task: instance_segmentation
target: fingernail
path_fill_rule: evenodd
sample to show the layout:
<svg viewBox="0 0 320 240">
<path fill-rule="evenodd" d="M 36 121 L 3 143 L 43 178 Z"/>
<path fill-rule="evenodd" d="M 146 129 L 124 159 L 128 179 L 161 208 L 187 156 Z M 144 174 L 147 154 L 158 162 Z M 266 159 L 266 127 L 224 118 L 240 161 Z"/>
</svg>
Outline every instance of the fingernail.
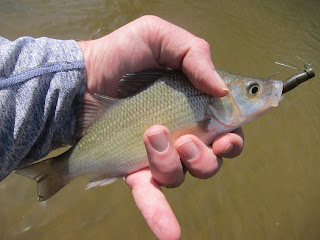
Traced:
<svg viewBox="0 0 320 240">
<path fill-rule="evenodd" d="M 225 94 L 227 94 L 229 92 L 229 88 L 228 90 L 227 86 L 223 80 L 217 72 L 215 69 L 214 72 L 213 72 L 216 79 L 217 79 L 221 89 L 222 89 Z"/>
<path fill-rule="evenodd" d="M 159 152 L 163 152 L 167 149 L 169 145 L 168 142 L 168 138 L 166 133 L 164 132 L 166 131 L 163 131 L 159 132 L 153 133 L 149 135 L 147 135 L 147 137 L 153 149 Z"/>
<path fill-rule="evenodd" d="M 229 143 L 229 145 L 220 153 L 225 154 L 230 153 L 233 149 L 234 148 L 233 144 Z"/>
<path fill-rule="evenodd" d="M 180 157 L 184 160 L 185 160 L 189 161 L 194 159 L 198 157 L 199 153 L 199 150 L 195 143 L 194 143 L 192 139 L 190 139 L 181 144 L 177 147 L 177 151 L 179 152 Z"/>
</svg>

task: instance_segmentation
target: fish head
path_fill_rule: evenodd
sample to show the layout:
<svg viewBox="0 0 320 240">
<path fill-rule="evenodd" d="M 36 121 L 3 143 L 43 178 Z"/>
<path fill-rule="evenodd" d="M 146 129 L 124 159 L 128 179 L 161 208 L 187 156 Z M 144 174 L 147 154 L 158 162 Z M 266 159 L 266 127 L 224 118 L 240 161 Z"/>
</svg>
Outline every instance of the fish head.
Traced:
<svg viewBox="0 0 320 240">
<path fill-rule="evenodd" d="M 277 106 L 282 97 L 283 81 L 261 79 L 237 75 L 232 77 L 231 81 L 227 82 L 229 90 L 229 95 L 211 102 L 209 109 L 214 118 L 225 125 L 231 127 L 237 127 L 260 116 L 273 107 Z"/>
</svg>

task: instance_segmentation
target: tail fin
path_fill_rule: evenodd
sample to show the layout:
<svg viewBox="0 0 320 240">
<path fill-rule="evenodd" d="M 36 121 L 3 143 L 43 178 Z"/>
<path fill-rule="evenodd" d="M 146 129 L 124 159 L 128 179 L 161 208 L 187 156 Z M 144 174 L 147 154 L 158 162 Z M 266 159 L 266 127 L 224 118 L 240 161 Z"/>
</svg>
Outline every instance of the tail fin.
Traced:
<svg viewBox="0 0 320 240">
<path fill-rule="evenodd" d="M 56 158 L 53 158 L 29 165 L 23 168 L 16 171 L 15 173 L 29 178 L 37 181 L 37 185 L 38 201 L 45 201 L 51 197 L 66 185 L 68 184 L 70 180 L 67 180 L 65 174 L 63 174 L 65 169 L 64 165 L 66 165 L 66 161 L 58 161 L 61 160 Z"/>
</svg>

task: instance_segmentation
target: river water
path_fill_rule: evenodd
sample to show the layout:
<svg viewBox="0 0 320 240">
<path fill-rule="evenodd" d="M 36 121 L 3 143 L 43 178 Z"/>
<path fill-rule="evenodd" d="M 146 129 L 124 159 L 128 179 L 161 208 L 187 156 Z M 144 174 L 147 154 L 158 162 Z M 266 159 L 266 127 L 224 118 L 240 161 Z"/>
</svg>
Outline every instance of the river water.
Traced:
<svg viewBox="0 0 320 240">
<path fill-rule="evenodd" d="M 181 225 L 183 239 L 320 239 L 319 221 L 320 217 L 320 160 L 320 80 L 318 76 L 287 94 L 278 107 L 261 118 L 243 127 L 246 139 L 244 153 L 233 160 L 225 159 L 223 167 L 216 176 L 208 180 L 198 180 L 188 175 L 185 182 L 181 187 L 164 191 Z M 87 39 L 100 28 L 99 36 L 104 35 L 140 16 L 147 14 L 154 14 L 174 23 L 207 40 L 212 48 L 212 57 L 216 67 L 243 74 L 266 78 L 275 72 L 281 72 L 273 79 L 285 79 L 297 72 L 294 70 L 274 64 L 275 61 L 283 61 L 277 55 L 283 56 L 301 68 L 305 64 L 296 57 L 298 55 L 309 63 L 315 61 L 312 66 L 316 73 L 320 75 L 320 2 L 316 0 L 274 0 L 264 1 L 252 0 L 172 1 L 138 0 L 114 1 L 92 0 L 47 1 L 20 0 L 14 1 L 0 0 L 0 35 L 12 40 L 25 35 L 36 37 L 45 36 L 61 39 Z M 35 182 L 13 174 L 0 183 L 0 239 L 155 239 L 133 202 L 130 190 L 122 180 L 106 187 L 85 191 L 86 178 L 76 179 L 49 201 L 40 203 L 36 200 L 36 187 Z"/>
</svg>

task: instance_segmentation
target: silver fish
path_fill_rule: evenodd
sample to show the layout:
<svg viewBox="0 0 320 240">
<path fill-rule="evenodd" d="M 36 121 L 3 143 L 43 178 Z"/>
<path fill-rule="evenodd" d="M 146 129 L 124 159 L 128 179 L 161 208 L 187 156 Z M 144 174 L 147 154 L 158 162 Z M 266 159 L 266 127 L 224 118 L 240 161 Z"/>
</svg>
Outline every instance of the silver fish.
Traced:
<svg viewBox="0 0 320 240">
<path fill-rule="evenodd" d="M 90 101 L 90 111 L 84 114 L 84 125 L 92 125 L 84 136 L 79 140 L 75 146 L 60 156 L 36 163 L 16 171 L 16 173 L 28 177 L 37 181 L 38 196 L 40 201 L 47 200 L 73 179 L 83 175 L 90 175 L 91 181 L 86 188 L 106 185 L 133 172 L 148 166 L 147 156 L 142 137 L 146 129 L 155 124 L 165 125 L 170 131 L 174 140 L 186 133 L 194 134 L 207 144 L 212 143 L 213 139 L 220 134 L 231 131 L 263 114 L 272 107 L 276 107 L 281 99 L 283 86 L 282 81 L 273 81 L 233 74 L 221 70 L 217 70 L 229 89 L 229 95 L 219 98 L 206 94 L 195 89 L 188 80 L 186 76 L 180 72 L 168 70 L 158 70 L 127 75 L 121 83 L 123 87 L 121 92 L 126 96 L 133 95 L 123 99 L 114 99 L 97 96 L 86 96 Z M 137 89 L 141 89 L 146 82 L 150 85 L 137 94 L 133 94 Z M 93 123 L 89 120 L 99 115 L 98 119 Z"/>
</svg>

